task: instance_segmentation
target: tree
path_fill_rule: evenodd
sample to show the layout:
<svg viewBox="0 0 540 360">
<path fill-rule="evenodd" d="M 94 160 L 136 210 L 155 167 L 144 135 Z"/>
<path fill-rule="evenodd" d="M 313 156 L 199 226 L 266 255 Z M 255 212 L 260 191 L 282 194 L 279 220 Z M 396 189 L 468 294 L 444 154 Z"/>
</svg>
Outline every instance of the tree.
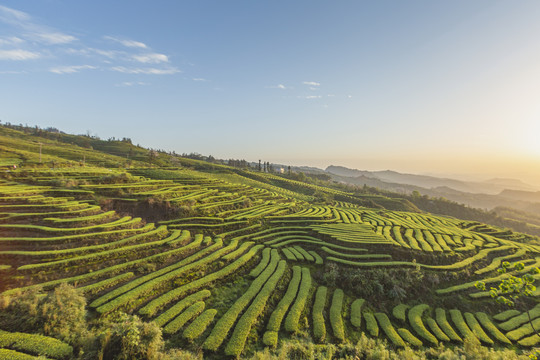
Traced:
<svg viewBox="0 0 540 360">
<path fill-rule="evenodd" d="M 105 325 L 100 335 L 101 350 L 100 358 L 104 360 L 114 359 L 123 360 L 150 360 L 159 358 L 163 344 L 161 328 L 153 322 L 149 323 L 143 322 L 138 316 L 121 313 L 110 323 Z"/>
</svg>

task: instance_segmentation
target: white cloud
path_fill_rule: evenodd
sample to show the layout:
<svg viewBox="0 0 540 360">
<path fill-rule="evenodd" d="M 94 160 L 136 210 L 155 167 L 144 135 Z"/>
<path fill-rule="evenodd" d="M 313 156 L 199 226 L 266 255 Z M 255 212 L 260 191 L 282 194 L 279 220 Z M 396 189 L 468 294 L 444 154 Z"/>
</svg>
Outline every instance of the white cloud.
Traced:
<svg viewBox="0 0 540 360">
<path fill-rule="evenodd" d="M 116 37 L 110 36 L 105 36 L 102 38 L 109 40 L 119 43 L 126 47 L 135 48 L 147 48 L 147 45 L 141 42 L 136 41 L 132 40 L 122 39 Z"/>
<path fill-rule="evenodd" d="M 128 87 L 140 85 L 141 86 L 149 85 L 148 83 L 142 82 L 123 82 L 119 84 L 117 84 L 114 86 L 121 87 Z"/>
<path fill-rule="evenodd" d="M 318 99 L 323 97 L 319 95 L 311 95 L 309 96 L 298 96 L 298 98 L 309 99 Z"/>
<path fill-rule="evenodd" d="M 0 5 L 0 18 L 2 21 L 12 23 L 18 21 L 26 21 L 30 20 L 30 16 L 26 13 Z"/>
<path fill-rule="evenodd" d="M 329 94 L 326 96 L 331 97 L 335 97 L 335 95 L 333 94 Z"/>
<path fill-rule="evenodd" d="M 309 81 L 304 81 L 303 84 L 311 86 L 311 87 L 320 86 L 320 83 L 311 81 L 307 82 Z"/>
<path fill-rule="evenodd" d="M 290 88 L 282 84 L 279 84 L 275 86 L 267 86 L 266 88 L 280 89 L 284 90 L 285 89 L 290 89 Z"/>
<path fill-rule="evenodd" d="M 20 49 L 15 49 L 17 50 L 0 50 L 0 60 L 16 60 L 14 61 L 28 60 L 37 59 L 41 57 L 42 56 L 38 53 Z"/>
<path fill-rule="evenodd" d="M 66 44 L 77 40 L 77 38 L 73 36 L 56 32 L 42 32 L 36 33 L 31 35 L 37 40 L 44 43 L 56 45 L 57 44 Z"/>
<path fill-rule="evenodd" d="M 12 37 L 0 37 L 0 46 L 5 45 L 14 45 L 19 44 L 24 42 L 24 40 L 14 36 L 10 36 Z"/>
<path fill-rule="evenodd" d="M 352 98 L 352 95 L 347 95 L 348 98 Z"/>
<path fill-rule="evenodd" d="M 166 75 L 173 74 L 181 72 L 181 71 L 175 68 L 157 69 L 159 68 L 129 68 L 122 66 L 115 66 L 117 67 L 112 67 L 111 70 L 114 71 L 129 74 L 139 74 L 162 75 Z"/>
<path fill-rule="evenodd" d="M 27 73 L 26 71 L 0 71 L 0 74 L 20 74 Z"/>
<path fill-rule="evenodd" d="M 77 38 L 71 35 L 64 34 L 49 27 L 38 24 L 34 22 L 29 14 L 0 5 L 0 21 L 21 29 L 25 32 L 19 36 L 27 39 L 41 43 L 50 44 L 65 44 L 77 40 Z"/>
<path fill-rule="evenodd" d="M 157 63 L 168 62 L 169 60 L 167 56 L 163 54 L 155 53 L 147 53 L 149 54 L 135 55 L 132 58 L 139 62 L 144 63 Z"/>
<path fill-rule="evenodd" d="M 76 73 L 82 70 L 96 69 L 97 67 L 89 65 L 77 65 L 73 66 L 65 66 L 53 68 L 52 67 L 49 71 L 56 74 L 69 74 Z"/>
<path fill-rule="evenodd" d="M 191 80 L 195 81 L 200 82 L 208 82 L 209 80 L 202 78 L 194 78 Z"/>
</svg>

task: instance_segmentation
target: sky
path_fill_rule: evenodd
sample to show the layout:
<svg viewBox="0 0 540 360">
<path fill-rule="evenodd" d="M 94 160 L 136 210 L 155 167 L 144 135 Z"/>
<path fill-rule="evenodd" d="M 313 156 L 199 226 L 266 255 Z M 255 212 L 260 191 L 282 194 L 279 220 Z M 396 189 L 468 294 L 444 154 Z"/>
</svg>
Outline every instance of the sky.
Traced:
<svg viewBox="0 0 540 360">
<path fill-rule="evenodd" d="M 128 137 L 142 146 L 163 150 L 276 163 L 325 167 L 332 164 L 367 170 L 386 170 L 479 179 L 498 177 L 517 178 L 540 186 L 540 2 L 533 0 L 510 1 L 350 0 L 328 1 L 218 1 L 85 1 L 51 0 L 0 1 L 0 121 L 57 128 L 66 132 L 80 134 L 90 133 L 105 139 Z"/>
</svg>

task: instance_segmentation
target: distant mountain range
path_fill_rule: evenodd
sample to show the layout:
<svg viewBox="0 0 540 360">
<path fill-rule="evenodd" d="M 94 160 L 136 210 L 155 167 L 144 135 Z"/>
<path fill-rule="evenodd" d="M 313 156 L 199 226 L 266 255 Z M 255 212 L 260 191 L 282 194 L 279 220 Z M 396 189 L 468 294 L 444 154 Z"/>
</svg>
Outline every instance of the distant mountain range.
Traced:
<svg viewBox="0 0 540 360">
<path fill-rule="evenodd" d="M 532 213 L 540 214 L 540 189 L 517 179 L 505 179 L 497 178 L 479 182 L 458 180 L 449 178 L 401 173 L 389 170 L 383 171 L 371 171 L 352 169 L 341 166 L 332 165 L 323 170 L 318 168 L 301 166 L 290 167 L 294 171 L 301 171 L 307 174 L 327 174 L 335 181 L 361 186 L 365 185 L 404 194 L 410 194 L 414 191 L 433 197 L 443 197 L 472 207 L 492 210 L 497 207 L 508 207 Z"/>
<path fill-rule="evenodd" d="M 340 166 L 331 165 L 326 168 L 326 172 L 341 176 L 350 177 L 354 177 L 363 176 L 377 179 L 386 182 L 412 185 L 428 189 L 445 187 L 464 192 L 490 194 L 495 195 L 507 189 L 526 191 L 535 191 L 540 190 L 533 186 L 516 179 L 493 179 L 481 182 L 475 182 L 421 175 L 409 174 L 405 174 L 390 170 L 382 171 L 370 171 L 350 169 Z"/>
</svg>

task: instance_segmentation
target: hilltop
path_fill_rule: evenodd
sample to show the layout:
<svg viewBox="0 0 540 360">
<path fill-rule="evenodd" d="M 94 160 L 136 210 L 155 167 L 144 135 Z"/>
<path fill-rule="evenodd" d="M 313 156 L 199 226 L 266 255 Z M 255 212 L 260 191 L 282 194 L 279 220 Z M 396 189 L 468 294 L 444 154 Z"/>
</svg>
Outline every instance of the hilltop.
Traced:
<svg viewBox="0 0 540 360">
<path fill-rule="evenodd" d="M 336 182 L 325 176 L 297 171 L 278 171 L 269 164 L 250 164 L 244 160 L 220 160 L 195 154 L 181 155 L 156 149 L 144 149 L 126 138 L 103 140 L 87 135 L 68 135 L 54 129 L 0 126 L 0 163 L 3 167 L 0 183 L 0 308 L 0 356 L 44 356 L 55 359 L 80 358 L 174 358 L 248 358 L 252 356 L 292 358 L 371 358 L 378 351 L 389 351 L 397 358 L 442 358 L 442 353 L 466 354 L 478 358 L 515 357 L 540 341 L 529 328 L 526 310 L 535 307 L 530 316 L 538 319 L 538 291 L 509 310 L 475 287 L 477 280 L 493 285 L 502 280 L 496 269 L 505 261 L 524 263 L 523 273 L 540 266 L 540 242 L 531 223 L 523 225 L 530 234 L 495 225 L 504 218 L 443 199 Z"/>
</svg>

